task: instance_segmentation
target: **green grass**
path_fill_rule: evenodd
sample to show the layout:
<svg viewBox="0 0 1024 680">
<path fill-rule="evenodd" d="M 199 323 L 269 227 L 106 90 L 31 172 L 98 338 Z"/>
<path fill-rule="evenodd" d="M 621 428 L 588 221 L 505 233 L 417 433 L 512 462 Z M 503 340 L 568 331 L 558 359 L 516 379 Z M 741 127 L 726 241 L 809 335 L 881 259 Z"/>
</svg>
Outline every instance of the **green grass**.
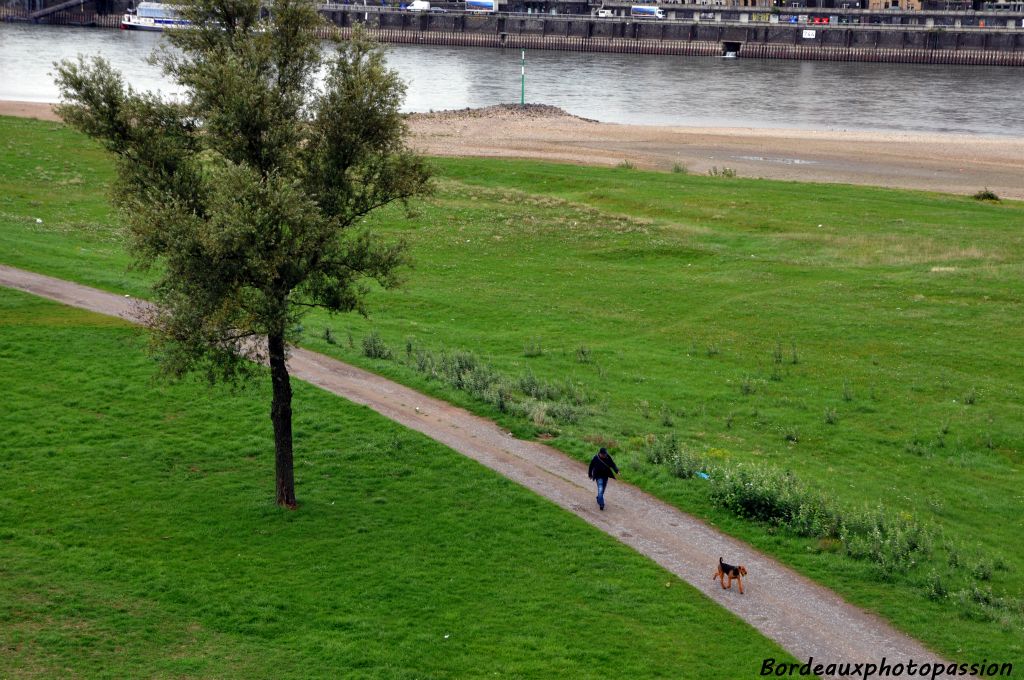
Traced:
<svg viewBox="0 0 1024 680">
<path fill-rule="evenodd" d="M 73 279 L 99 287 L 142 295 L 146 292 L 146 279 L 137 272 L 129 272 L 130 259 L 125 252 L 109 201 L 109 187 L 114 178 L 113 165 L 100 147 L 60 124 L 0 116 L 0 250 L 6 265 L 34 268 L 45 262 L 46 271 L 54 276 Z M 91 272 L 84 280 L 81 275 L 90 268 Z M 93 263 L 100 266 L 83 267 L 83 263 Z"/>
<path fill-rule="evenodd" d="M 572 515 L 431 440 L 306 384 L 296 384 L 296 472 L 302 500 L 299 512 L 282 511 L 273 504 L 272 440 L 265 385 L 235 393 L 190 383 L 156 384 L 140 331 L 110 319 L 0 289 L 0 390 L 9 397 L 0 421 L 5 436 L 0 463 L 0 659 L 4 677 L 363 677 L 368 678 L 605 677 L 610 666 L 624 677 L 750 677 L 765 656 L 786 657 L 776 646 L 674 577 Z"/>
<path fill-rule="evenodd" d="M 409 242 L 416 264 L 404 288 L 373 295 L 370 318 L 309 316 L 305 343 L 496 418 L 519 436 L 544 435 L 565 452 L 585 460 L 599 443 L 611 445 L 626 464 L 630 480 L 769 552 L 956 659 L 1021 659 L 1024 568 L 1020 481 L 1024 427 L 1024 345 L 1020 330 L 1024 292 L 1024 205 L 936 194 L 504 161 L 438 159 L 438 192 L 409 219 L 398 210 L 375 217 L 376 226 Z M 845 556 L 833 544 L 736 518 L 710 502 L 706 482 L 675 479 L 664 466 L 645 462 L 644 442 L 674 432 L 686 449 L 726 467 L 748 462 L 789 471 L 847 509 L 883 506 L 893 515 L 939 528 L 935 550 L 911 570 L 890 570 Z M 14 197 L 0 222 L 0 261 L 132 294 L 144 293 L 144 278 L 123 272 L 123 254 L 115 241 L 107 251 L 96 247 L 96 235 L 61 223 L 32 223 L 31 205 Z M 572 382 L 589 397 L 581 420 L 568 423 L 534 407 L 529 417 L 515 416 L 415 371 L 406 343 L 424 351 L 472 350 L 511 382 L 528 372 L 544 382 Z M 102 178 L 110 166 L 96 160 L 94 146 L 50 124 L 19 122 L 16 136 L 5 121 L 1 181 L 19 187 L 29 168 L 56 164 L 40 155 L 51 135 L 85 152 L 69 171 Z M 93 210 L 97 225 L 111 224 L 94 194 L 75 186 L 50 209 L 72 215 Z M 395 360 L 371 360 L 361 355 L 362 340 L 374 332 L 393 350 Z M 935 577 L 947 584 L 947 595 L 928 598 Z M 1007 606 L 987 609 L 988 589 Z"/>
</svg>

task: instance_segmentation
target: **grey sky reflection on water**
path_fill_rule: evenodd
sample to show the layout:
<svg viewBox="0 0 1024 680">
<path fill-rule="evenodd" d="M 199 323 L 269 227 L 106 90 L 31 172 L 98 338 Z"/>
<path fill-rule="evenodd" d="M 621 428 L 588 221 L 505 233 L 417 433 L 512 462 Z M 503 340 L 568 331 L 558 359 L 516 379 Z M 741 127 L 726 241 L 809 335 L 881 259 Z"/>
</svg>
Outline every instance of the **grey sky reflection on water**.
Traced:
<svg viewBox="0 0 1024 680">
<path fill-rule="evenodd" d="M 526 101 L 558 106 L 574 114 L 607 122 L 695 126 L 940 132 L 1024 136 L 1024 68 L 730 59 L 570 52 L 527 50 Z M 134 88 L 173 94 L 177 88 L 146 60 L 162 40 L 157 33 L 0 23 L 0 100 L 56 101 L 59 95 L 52 79 L 52 62 L 81 54 L 100 54 L 112 62 Z M 520 51 L 436 46 L 390 45 L 388 62 L 408 84 L 405 111 L 445 110 L 520 101 Z"/>
</svg>

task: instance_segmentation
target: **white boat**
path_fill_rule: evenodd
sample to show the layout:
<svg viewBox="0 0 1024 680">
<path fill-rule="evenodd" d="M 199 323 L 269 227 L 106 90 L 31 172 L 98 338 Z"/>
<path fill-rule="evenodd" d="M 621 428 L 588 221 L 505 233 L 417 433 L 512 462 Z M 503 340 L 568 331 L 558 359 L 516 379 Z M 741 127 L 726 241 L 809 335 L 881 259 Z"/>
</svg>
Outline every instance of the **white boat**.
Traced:
<svg viewBox="0 0 1024 680">
<path fill-rule="evenodd" d="M 120 23 L 120 29 L 127 30 L 160 31 L 170 28 L 190 27 L 190 22 L 181 17 L 178 6 L 156 2 L 143 1 L 138 4 L 135 10 L 124 14 Z"/>
</svg>

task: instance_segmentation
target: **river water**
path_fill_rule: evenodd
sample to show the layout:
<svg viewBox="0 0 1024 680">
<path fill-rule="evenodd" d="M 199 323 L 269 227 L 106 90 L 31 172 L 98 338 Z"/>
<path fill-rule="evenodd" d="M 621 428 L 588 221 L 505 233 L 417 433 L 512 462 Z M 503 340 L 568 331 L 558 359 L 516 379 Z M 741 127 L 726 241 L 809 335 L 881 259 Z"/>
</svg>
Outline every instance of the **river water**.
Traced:
<svg viewBox="0 0 1024 680">
<path fill-rule="evenodd" d="M 558 106 L 574 114 L 607 122 L 665 125 L 931 132 L 1024 136 L 1024 69 L 1004 67 L 815 62 L 565 52 L 533 50 L 526 53 L 526 101 Z M 55 102 L 59 96 L 52 79 L 52 62 L 80 54 L 105 56 L 135 89 L 174 93 L 174 86 L 146 59 L 161 42 L 160 34 L 116 30 L 0 23 L 0 100 Z M 520 97 L 520 51 L 481 48 L 391 45 L 387 60 L 409 86 L 404 110 L 420 112 L 518 102 Z"/>
</svg>

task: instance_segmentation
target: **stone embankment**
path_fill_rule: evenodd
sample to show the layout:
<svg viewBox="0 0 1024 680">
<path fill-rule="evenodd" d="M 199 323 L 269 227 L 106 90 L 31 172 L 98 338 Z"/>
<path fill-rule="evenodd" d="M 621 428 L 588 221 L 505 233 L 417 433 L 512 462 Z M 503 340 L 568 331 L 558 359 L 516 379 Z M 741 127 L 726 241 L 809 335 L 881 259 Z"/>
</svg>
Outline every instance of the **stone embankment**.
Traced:
<svg viewBox="0 0 1024 680">
<path fill-rule="evenodd" d="M 626 15 L 600 19 L 589 15 L 482 13 L 458 11 L 412 13 L 398 8 L 349 4 L 324 4 L 321 10 L 334 27 L 324 30 L 347 37 L 356 24 L 364 25 L 379 42 L 395 43 L 686 56 L 974 65 L 1024 66 L 1024 19 L 1007 15 L 987 24 L 970 13 L 956 19 L 943 12 L 939 19 L 953 23 L 937 24 L 935 18 L 912 17 L 907 24 L 873 23 L 877 20 L 894 21 L 892 15 L 792 16 L 800 22 L 781 21 L 779 14 L 737 10 L 708 12 L 710 18 L 669 8 L 666 19 L 636 19 Z M 48 23 L 118 27 L 121 15 L 90 12 L 84 3 L 37 19 Z M 35 20 L 29 12 L 9 7 L 0 8 L 0 20 Z M 821 12 L 847 12 L 822 8 Z"/>
</svg>

